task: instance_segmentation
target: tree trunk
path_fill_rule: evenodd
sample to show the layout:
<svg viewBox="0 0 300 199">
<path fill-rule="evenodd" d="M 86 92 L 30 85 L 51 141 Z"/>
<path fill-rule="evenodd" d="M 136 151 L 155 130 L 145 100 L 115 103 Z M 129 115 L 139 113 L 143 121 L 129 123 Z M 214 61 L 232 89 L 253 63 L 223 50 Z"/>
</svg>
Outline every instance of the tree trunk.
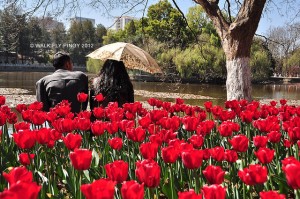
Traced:
<svg viewBox="0 0 300 199">
<path fill-rule="evenodd" d="M 231 60 L 227 60 L 226 62 L 227 74 L 226 86 L 227 92 L 227 100 L 239 99 L 245 99 L 249 101 L 251 101 L 251 72 L 249 64 L 250 62 L 250 58 L 248 57 L 239 57 Z"/>
</svg>

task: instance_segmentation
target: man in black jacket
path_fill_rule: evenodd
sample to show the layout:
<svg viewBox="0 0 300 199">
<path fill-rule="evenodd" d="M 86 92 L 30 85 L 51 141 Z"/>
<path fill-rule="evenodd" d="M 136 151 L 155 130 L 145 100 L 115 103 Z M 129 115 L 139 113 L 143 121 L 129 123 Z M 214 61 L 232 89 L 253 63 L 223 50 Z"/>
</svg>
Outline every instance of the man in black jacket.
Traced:
<svg viewBox="0 0 300 199">
<path fill-rule="evenodd" d="M 87 106 L 88 100 L 81 105 L 77 98 L 77 94 L 81 92 L 88 94 L 88 77 L 83 72 L 77 71 L 73 71 L 73 64 L 69 55 L 63 52 L 59 52 L 54 55 L 53 64 L 55 71 L 54 73 L 46 76 L 37 81 L 36 86 L 36 96 L 38 101 L 43 102 L 43 110 L 47 111 L 63 100 L 68 100 L 71 104 L 71 109 L 73 113 L 79 113 L 81 106 L 84 111 Z"/>
</svg>

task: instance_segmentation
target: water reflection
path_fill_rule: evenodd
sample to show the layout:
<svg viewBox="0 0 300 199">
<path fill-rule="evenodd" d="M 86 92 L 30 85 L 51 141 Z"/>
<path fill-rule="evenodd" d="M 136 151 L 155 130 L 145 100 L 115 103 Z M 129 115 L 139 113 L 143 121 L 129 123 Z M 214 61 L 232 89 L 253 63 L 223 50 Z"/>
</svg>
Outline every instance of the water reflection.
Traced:
<svg viewBox="0 0 300 199">
<path fill-rule="evenodd" d="M 198 95 L 207 96 L 211 97 L 214 104 L 223 105 L 226 99 L 226 85 L 210 84 L 185 84 L 173 83 L 151 82 L 133 82 L 134 90 L 145 90 L 151 92 L 181 93 Z M 300 83 L 292 83 L 290 84 L 279 84 L 257 85 L 253 85 L 252 94 L 254 99 L 281 99 L 283 98 L 295 100 L 300 99 Z M 51 74 L 51 72 L 0 72 L 0 88 L 19 88 L 26 89 L 30 91 L 29 95 L 35 95 L 35 84 L 37 80 L 46 75 Z M 207 99 L 199 100 L 201 99 L 188 99 L 184 100 L 189 104 L 196 105 L 202 105 Z M 135 96 L 135 100 L 143 101 L 148 99 L 148 97 L 139 96 Z M 170 98 L 164 98 L 163 100 L 174 102 L 174 99 Z M 95 74 L 88 74 L 91 79 Z"/>
</svg>

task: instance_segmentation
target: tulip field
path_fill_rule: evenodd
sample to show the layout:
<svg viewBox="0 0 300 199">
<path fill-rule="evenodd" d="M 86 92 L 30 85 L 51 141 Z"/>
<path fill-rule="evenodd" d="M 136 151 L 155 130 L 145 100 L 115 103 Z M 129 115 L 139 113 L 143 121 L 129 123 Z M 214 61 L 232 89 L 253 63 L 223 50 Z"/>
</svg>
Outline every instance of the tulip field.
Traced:
<svg viewBox="0 0 300 199">
<path fill-rule="evenodd" d="M 192 106 L 184 103 L 184 100 L 178 98 L 173 103 L 151 98 L 146 102 L 150 105 L 145 108 L 141 102 L 129 103 L 119 107 L 115 102 L 104 108 L 99 106 L 90 111 L 82 111 L 77 114 L 72 113 L 69 102 L 63 101 L 48 112 L 42 111 L 43 103 L 37 102 L 28 105 L 19 104 L 11 110 L 5 103 L 5 97 L 0 95 L 0 199 L 68 198 L 81 199 L 167 199 L 246 199 L 256 198 L 269 199 L 300 198 L 300 163 L 299 159 L 300 137 L 300 106 L 287 105 L 287 100 L 272 101 L 268 104 L 261 104 L 257 101 L 235 100 L 225 102 L 224 106 L 217 106 L 208 101 L 198 106 Z M 78 100 L 83 103 L 89 97 L 79 92 Z M 95 98 L 100 104 L 103 99 L 101 94 Z"/>
</svg>

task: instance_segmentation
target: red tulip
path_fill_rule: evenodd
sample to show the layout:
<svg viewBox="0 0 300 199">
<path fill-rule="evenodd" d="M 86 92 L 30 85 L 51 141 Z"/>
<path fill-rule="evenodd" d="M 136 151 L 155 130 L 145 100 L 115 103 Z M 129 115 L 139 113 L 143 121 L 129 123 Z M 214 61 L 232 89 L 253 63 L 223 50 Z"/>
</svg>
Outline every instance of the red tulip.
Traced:
<svg viewBox="0 0 300 199">
<path fill-rule="evenodd" d="M 272 132 L 268 133 L 268 137 L 270 141 L 270 142 L 275 143 L 281 142 L 280 141 L 281 137 L 281 133 L 278 131 L 270 131 Z"/>
<path fill-rule="evenodd" d="M 258 148 L 262 147 L 266 147 L 268 141 L 268 137 L 266 136 L 254 136 L 253 139 L 253 144 Z"/>
<path fill-rule="evenodd" d="M 213 184 L 215 185 L 209 185 L 211 186 L 204 185 L 202 188 L 203 195 L 205 199 L 225 199 L 226 195 L 226 189 L 220 185 L 219 185 Z"/>
<path fill-rule="evenodd" d="M 228 140 L 231 145 L 232 145 L 233 149 L 239 152 L 243 152 L 247 151 L 249 142 L 248 138 L 244 135 L 240 134 L 235 136 L 230 140 Z"/>
<path fill-rule="evenodd" d="M 156 106 L 157 100 L 158 99 L 153 98 L 149 98 L 147 101 L 150 106 Z"/>
<path fill-rule="evenodd" d="M 65 145 L 69 150 L 73 151 L 78 148 L 80 148 L 81 142 L 82 142 L 82 138 L 80 134 L 77 134 L 69 133 L 64 137 L 62 138 Z"/>
<path fill-rule="evenodd" d="M 81 92 L 82 93 L 78 93 L 77 96 L 77 100 L 81 103 L 86 102 L 88 97 L 88 94 Z"/>
<path fill-rule="evenodd" d="M 30 123 L 24 122 L 17 122 L 19 123 L 15 123 L 14 126 L 16 131 L 18 132 L 20 130 L 25 130 L 25 129 L 29 130 L 30 128 Z"/>
<path fill-rule="evenodd" d="M 143 199 L 144 197 L 144 184 L 140 184 L 137 182 L 133 180 L 129 181 L 127 181 L 122 183 L 121 191 L 122 199 Z"/>
<path fill-rule="evenodd" d="M 230 163 L 234 163 L 238 160 L 238 156 L 236 151 L 232 150 L 225 150 L 225 160 Z"/>
<path fill-rule="evenodd" d="M 224 160 L 225 158 L 225 151 L 223 147 L 215 147 L 211 149 L 210 148 L 210 153 L 211 157 L 217 161 L 219 161 L 219 162 Z"/>
<path fill-rule="evenodd" d="M 0 106 L 4 105 L 6 100 L 5 96 L 0 95 Z"/>
<path fill-rule="evenodd" d="M 243 182 L 248 185 L 252 185 L 261 184 L 265 183 L 267 180 L 268 170 L 267 172 L 267 167 L 259 165 L 260 164 L 257 164 L 253 165 L 249 165 L 249 168 L 245 168 L 242 170 L 238 171 L 238 175 Z"/>
<path fill-rule="evenodd" d="M 23 165 L 25 166 L 30 165 L 35 156 L 35 154 L 34 154 L 23 153 L 19 154 L 19 162 Z"/>
<path fill-rule="evenodd" d="M 95 100 L 98 102 L 101 102 L 105 99 L 103 95 L 101 93 L 95 96 Z"/>
<path fill-rule="evenodd" d="M 147 159 L 149 160 L 145 160 L 136 162 L 136 168 L 135 173 L 138 179 L 141 183 L 144 183 L 146 187 L 152 188 L 157 187 L 160 183 L 160 174 L 161 170 L 160 167 L 157 162 L 153 161 L 155 160 Z"/>
<path fill-rule="evenodd" d="M 115 121 L 111 121 L 113 122 L 108 122 L 107 125 L 107 132 L 112 135 L 113 134 L 117 133 L 119 129 L 119 121 L 117 122 Z"/>
<path fill-rule="evenodd" d="M 48 144 L 51 138 L 50 135 L 51 135 L 50 133 L 51 129 L 49 128 L 42 128 L 38 130 L 36 134 L 36 139 L 38 143 L 43 145 L 44 144 Z"/>
<path fill-rule="evenodd" d="M 207 112 L 211 112 L 211 111 L 213 104 L 211 101 L 206 101 L 204 104 L 205 108 Z"/>
<path fill-rule="evenodd" d="M 21 130 L 17 132 L 19 133 L 14 133 L 12 134 L 15 142 L 18 147 L 22 149 L 30 149 L 35 145 L 36 141 L 36 131 L 26 130 Z"/>
<path fill-rule="evenodd" d="M 87 149 L 75 149 L 74 152 L 71 152 L 70 155 L 71 162 L 74 168 L 78 170 L 85 170 L 89 169 L 91 164 L 92 158 L 92 151 L 91 151 Z"/>
<path fill-rule="evenodd" d="M 26 182 L 20 181 L 10 186 L 11 187 L 7 190 L 6 190 L 2 193 L 0 193 L 0 198 L 5 199 L 21 199 L 19 198 L 26 199 L 37 199 L 41 188 L 41 186 L 38 186 L 36 182 Z"/>
<path fill-rule="evenodd" d="M 26 182 L 32 182 L 33 180 L 33 174 L 28 170 L 24 167 L 15 167 L 7 173 L 3 172 L 3 176 L 9 184 L 11 186 L 19 181 Z"/>
<path fill-rule="evenodd" d="M 151 120 L 150 115 L 145 115 L 147 116 L 143 117 L 140 119 L 139 119 L 138 123 L 139 121 L 139 125 L 146 129 L 147 128 L 148 128 L 152 121 Z"/>
<path fill-rule="evenodd" d="M 74 122 L 76 125 L 76 127 L 74 127 L 82 131 L 87 131 L 89 130 L 91 126 L 91 122 L 89 118 L 88 119 L 86 118 L 76 118 L 75 117 Z"/>
<path fill-rule="evenodd" d="M 114 197 L 115 188 L 116 182 L 106 179 L 98 179 L 100 180 L 95 180 L 93 183 L 89 184 L 84 184 L 80 186 L 80 189 L 85 197 L 87 198 L 85 199 L 113 199 Z"/>
<path fill-rule="evenodd" d="M 209 134 L 214 127 L 215 125 L 214 121 L 210 120 L 205 120 L 207 121 L 200 122 L 196 130 L 196 133 L 199 135 L 203 135 L 201 136 L 205 137 L 205 135 Z"/>
<path fill-rule="evenodd" d="M 254 112 L 249 110 L 245 110 L 241 112 L 240 115 L 241 120 L 246 123 L 251 123 L 253 119 L 254 115 Z"/>
<path fill-rule="evenodd" d="M 31 122 L 35 125 L 42 125 L 47 119 L 47 117 L 46 112 L 40 111 L 34 111 L 31 118 Z"/>
<path fill-rule="evenodd" d="M 192 144 L 194 148 L 199 148 L 203 145 L 204 141 L 204 138 L 200 135 L 192 135 L 189 139 L 188 137 L 188 141 Z"/>
<path fill-rule="evenodd" d="M 3 126 L 6 122 L 7 117 L 6 114 L 5 114 L 0 111 L 0 126 Z"/>
<path fill-rule="evenodd" d="M 75 128 L 75 124 L 73 120 L 69 118 L 60 118 L 56 120 L 52 123 L 52 124 L 56 130 L 60 132 L 61 133 L 67 133 L 72 132 Z"/>
<path fill-rule="evenodd" d="M 164 117 L 168 117 L 168 112 L 164 110 L 152 110 L 150 113 L 150 117 L 153 123 L 157 123 L 160 119 Z"/>
<path fill-rule="evenodd" d="M 20 113 L 25 110 L 27 110 L 27 106 L 24 104 L 17 104 L 16 109 L 19 113 Z"/>
<path fill-rule="evenodd" d="M 139 148 L 143 158 L 146 159 L 154 159 L 156 158 L 159 146 L 157 143 L 148 142 L 146 143 L 142 143 Z"/>
<path fill-rule="evenodd" d="M 198 125 L 200 121 L 198 117 L 184 116 L 186 117 L 182 118 L 182 122 L 184 127 L 187 131 L 196 131 Z"/>
<path fill-rule="evenodd" d="M 163 159 L 165 163 L 175 163 L 179 156 L 180 155 L 178 149 L 176 147 L 172 146 L 169 146 L 161 149 L 161 154 Z"/>
<path fill-rule="evenodd" d="M 203 170 L 203 174 L 207 181 L 211 184 L 219 184 L 223 183 L 224 179 L 225 171 L 224 172 L 220 166 L 208 165 L 210 166 L 208 166 Z"/>
<path fill-rule="evenodd" d="M 191 190 L 183 192 L 178 192 L 178 199 L 202 199 L 202 194 L 196 194 L 194 190 L 193 189 L 189 189 Z"/>
<path fill-rule="evenodd" d="M 272 191 L 272 190 L 270 191 L 263 191 L 259 193 L 260 198 L 263 199 L 284 199 L 286 198 L 284 194 L 280 194 L 276 191 Z"/>
<path fill-rule="evenodd" d="M 240 128 L 238 124 L 230 121 L 224 121 L 218 128 L 218 130 L 221 136 L 226 137 L 227 137 L 231 136 L 233 132 L 238 132 Z"/>
<path fill-rule="evenodd" d="M 292 162 L 287 164 L 282 168 L 285 174 L 287 180 L 287 184 L 294 189 L 300 189 L 300 162 L 296 160 L 295 160 Z"/>
<path fill-rule="evenodd" d="M 42 110 L 43 106 L 43 103 L 41 102 L 36 101 L 32 103 L 28 106 L 28 109 L 33 110 L 38 110 L 36 111 Z"/>
<path fill-rule="evenodd" d="M 95 107 L 92 111 L 94 116 L 98 119 L 102 119 L 105 115 L 105 110 L 101 107 Z"/>
<path fill-rule="evenodd" d="M 130 128 L 126 129 L 126 135 L 128 138 L 129 139 L 135 142 L 140 142 L 144 141 L 144 140 L 146 136 L 146 131 L 141 127 L 137 127 L 139 128 Z"/>
<path fill-rule="evenodd" d="M 107 164 L 104 166 L 106 171 L 106 173 L 109 179 L 113 181 L 118 181 L 116 182 L 121 183 L 127 179 L 128 175 L 128 163 L 123 161 L 124 160 L 118 160 L 111 163 Z"/>
<path fill-rule="evenodd" d="M 300 127 L 296 126 L 298 127 L 292 127 L 288 129 L 288 134 L 291 141 L 295 141 L 300 140 Z"/>
<path fill-rule="evenodd" d="M 121 149 L 123 145 L 122 138 L 116 137 L 115 138 L 109 139 L 108 142 L 111 148 L 116 150 L 120 150 Z"/>
<path fill-rule="evenodd" d="M 91 124 L 91 130 L 94 135 L 99 136 L 104 134 L 107 129 L 107 122 L 98 121 L 99 120 L 95 121 L 95 122 Z"/>
<path fill-rule="evenodd" d="M 17 117 L 16 113 L 12 112 L 8 112 L 10 113 L 7 113 L 7 122 L 10 124 L 15 124 L 17 121 Z"/>
<path fill-rule="evenodd" d="M 200 167 L 202 163 L 202 158 L 203 154 L 201 150 L 191 149 L 193 150 L 183 151 L 181 154 L 182 160 L 185 167 L 189 169 L 196 169 Z"/>
<path fill-rule="evenodd" d="M 270 163 L 273 159 L 274 158 L 274 154 L 275 150 L 272 150 L 268 148 L 262 147 L 258 149 L 259 150 L 254 152 L 254 153 L 258 159 L 262 164 L 266 164 Z"/>
</svg>

